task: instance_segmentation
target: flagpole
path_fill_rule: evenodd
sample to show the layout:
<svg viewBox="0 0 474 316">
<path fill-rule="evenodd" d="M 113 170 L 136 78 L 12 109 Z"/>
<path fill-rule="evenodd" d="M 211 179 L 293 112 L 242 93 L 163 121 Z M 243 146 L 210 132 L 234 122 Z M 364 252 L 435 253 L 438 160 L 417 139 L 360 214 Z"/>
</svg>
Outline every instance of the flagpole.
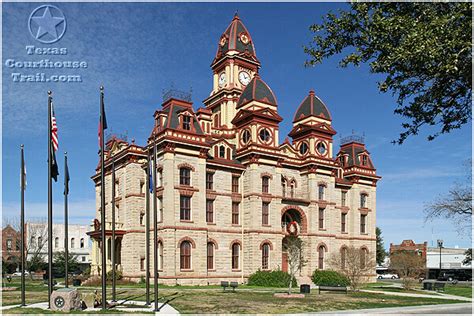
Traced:
<svg viewBox="0 0 474 316">
<path fill-rule="evenodd" d="M 68 199 L 68 182 L 67 184 L 68 178 L 67 156 L 67 152 L 65 152 L 64 155 L 64 176 L 65 174 L 64 183 L 64 225 L 65 233 L 64 237 L 65 255 L 65 287 L 67 288 L 69 287 L 68 276 L 68 258 L 69 260 L 68 253 Z"/>
<path fill-rule="evenodd" d="M 147 155 L 146 178 L 146 192 L 145 196 L 146 200 L 146 212 L 145 216 L 146 224 L 145 222 L 146 242 L 146 305 L 149 306 L 150 304 L 150 270 L 149 272 L 150 266 L 150 237 L 149 233 L 150 229 L 150 186 L 150 173 L 151 169 L 150 164 L 150 156 L 148 151 Z"/>
<path fill-rule="evenodd" d="M 154 301 L 155 311 L 159 311 L 158 304 L 158 238 L 157 229 L 158 231 L 157 223 L 158 219 L 157 216 L 157 207 L 156 186 L 157 182 L 156 181 L 157 174 L 156 173 L 156 136 L 154 132 L 153 134 L 154 138 L 153 143 L 153 218 L 154 224 L 153 222 L 154 228 Z"/>
<path fill-rule="evenodd" d="M 48 307 L 51 308 L 51 296 L 53 289 L 52 261 L 52 211 L 53 213 L 52 204 L 52 173 L 51 169 L 52 157 L 52 133 L 52 124 L 51 120 L 52 106 L 52 92 L 48 90 Z"/>
<path fill-rule="evenodd" d="M 100 88 L 100 105 L 101 109 L 100 120 L 100 131 L 101 135 L 100 140 L 101 166 L 101 238 L 102 268 L 102 274 L 101 278 L 102 282 L 102 310 L 106 310 L 107 305 L 106 300 L 106 273 L 107 275 L 106 266 L 106 236 L 105 231 L 106 227 L 105 222 L 106 218 L 105 215 L 105 183 L 104 160 L 104 127 L 103 123 L 104 121 L 102 116 L 104 112 L 104 88 L 102 85 Z"/>
<path fill-rule="evenodd" d="M 115 249 L 115 184 L 115 157 L 112 157 L 112 238 L 111 242 L 112 270 L 112 301 L 116 303 L 116 273 L 115 268 L 116 270 Z"/>
<path fill-rule="evenodd" d="M 21 306 L 26 306 L 25 299 L 25 251 L 24 247 L 25 243 L 24 218 L 24 202 L 25 180 L 25 176 L 24 153 L 24 146 L 22 143 L 21 148 L 21 208 L 20 223 L 21 243 L 20 247 L 21 255 Z"/>
</svg>

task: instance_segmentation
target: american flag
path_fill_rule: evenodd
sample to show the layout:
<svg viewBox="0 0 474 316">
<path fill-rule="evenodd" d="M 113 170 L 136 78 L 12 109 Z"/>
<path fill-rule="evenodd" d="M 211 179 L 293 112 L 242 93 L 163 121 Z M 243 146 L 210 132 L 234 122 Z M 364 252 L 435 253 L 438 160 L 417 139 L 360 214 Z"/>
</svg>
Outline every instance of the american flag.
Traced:
<svg viewBox="0 0 474 316">
<path fill-rule="evenodd" d="M 56 150 L 57 152 L 59 143 L 58 142 L 58 136 L 57 132 L 58 130 L 56 122 L 56 117 L 55 119 L 53 104 L 51 104 L 51 139 L 53 146 L 55 152 Z"/>
</svg>

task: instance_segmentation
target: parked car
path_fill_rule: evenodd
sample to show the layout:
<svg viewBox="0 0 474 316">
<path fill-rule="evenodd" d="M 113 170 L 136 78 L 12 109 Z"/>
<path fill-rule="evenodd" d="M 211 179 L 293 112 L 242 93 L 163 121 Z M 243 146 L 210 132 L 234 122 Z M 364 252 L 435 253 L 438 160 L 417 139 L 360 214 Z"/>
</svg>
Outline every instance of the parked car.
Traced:
<svg viewBox="0 0 474 316">
<path fill-rule="evenodd" d="M 380 274 L 376 277 L 379 279 L 399 279 L 399 276 L 396 274 L 386 273 L 384 274 Z"/>
<path fill-rule="evenodd" d="M 21 272 L 19 271 L 15 272 L 11 275 L 15 277 L 19 277 L 21 276 Z M 25 276 L 29 276 L 31 274 L 27 271 L 25 271 Z"/>
<path fill-rule="evenodd" d="M 436 279 L 439 281 L 450 281 L 450 282 L 455 280 L 458 281 L 468 281 L 472 279 L 472 276 L 462 271 L 458 272 L 442 272 L 440 276 Z"/>
</svg>

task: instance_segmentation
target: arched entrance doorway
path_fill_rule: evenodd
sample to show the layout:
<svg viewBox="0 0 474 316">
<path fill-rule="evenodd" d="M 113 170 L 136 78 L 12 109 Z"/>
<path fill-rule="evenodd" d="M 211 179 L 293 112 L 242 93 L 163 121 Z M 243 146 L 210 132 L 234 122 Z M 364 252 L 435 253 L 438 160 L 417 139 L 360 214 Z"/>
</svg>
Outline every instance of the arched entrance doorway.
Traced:
<svg viewBox="0 0 474 316">
<path fill-rule="evenodd" d="M 282 240 L 282 271 L 288 272 L 288 255 L 286 251 L 287 243 L 288 239 L 287 236 L 292 235 L 298 236 L 306 227 L 306 219 L 304 213 L 301 209 L 287 207 L 282 210 L 282 214 L 281 221 L 282 232 L 285 236 Z"/>
</svg>

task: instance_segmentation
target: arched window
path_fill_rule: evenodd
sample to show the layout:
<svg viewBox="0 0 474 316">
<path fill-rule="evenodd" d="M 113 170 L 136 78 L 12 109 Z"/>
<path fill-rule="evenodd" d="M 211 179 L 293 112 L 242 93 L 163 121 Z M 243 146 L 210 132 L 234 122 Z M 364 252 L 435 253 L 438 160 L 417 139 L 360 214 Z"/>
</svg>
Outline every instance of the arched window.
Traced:
<svg viewBox="0 0 474 316">
<path fill-rule="evenodd" d="M 158 252 L 159 256 L 158 261 L 158 270 L 163 270 L 163 244 L 160 240 L 158 243 Z"/>
<path fill-rule="evenodd" d="M 282 193 L 283 197 L 286 197 L 286 180 L 282 177 L 281 181 L 282 189 Z"/>
<path fill-rule="evenodd" d="M 71 238 L 71 243 L 70 241 L 71 248 L 75 248 L 75 238 Z"/>
<path fill-rule="evenodd" d="M 183 241 L 180 246 L 180 269 L 185 270 L 191 269 L 191 243 L 188 241 Z"/>
<path fill-rule="evenodd" d="M 220 147 L 219 145 L 219 158 L 225 158 L 225 148 L 222 144 Z"/>
<path fill-rule="evenodd" d="M 269 260 L 270 246 L 268 243 L 264 243 L 262 247 L 262 269 L 267 270 L 265 269 L 269 269 Z"/>
<path fill-rule="evenodd" d="M 347 248 L 345 247 L 344 246 L 341 250 L 341 269 L 343 269 L 343 271 L 346 267 Z"/>
<path fill-rule="evenodd" d="M 207 245 L 207 269 L 210 270 L 214 270 L 214 247 L 215 249 L 214 243 L 210 242 L 208 242 Z"/>
<path fill-rule="evenodd" d="M 325 247 L 322 245 L 318 247 L 318 269 L 323 270 L 324 268 L 324 259 Z"/>
<path fill-rule="evenodd" d="M 232 269 L 236 270 L 239 269 L 240 247 L 241 246 L 237 243 L 234 243 L 232 246 Z"/>
<path fill-rule="evenodd" d="M 42 236 L 38 237 L 38 247 L 42 247 L 43 240 L 42 242 L 42 237 L 40 237 Z"/>
<path fill-rule="evenodd" d="M 59 247 L 59 237 L 55 237 L 55 240 L 54 247 L 57 248 Z"/>
<path fill-rule="evenodd" d="M 191 170 L 187 168 L 183 167 L 184 168 L 180 168 L 180 185 L 190 185 L 190 174 Z"/>
<path fill-rule="evenodd" d="M 290 185 L 290 195 L 293 199 L 294 196 L 295 190 L 295 183 L 293 180 Z"/>
<path fill-rule="evenodd" d="M 31 247 L 36 247 L 36 237 L 34 236 L 33 235 L 30 239 L 30 243 Z"/>
<path fill-rule="evenodd" d="M 84 238 L 81 238 L 80 241 L 80 248 L 84 248 L 84 244 L 85 246 L 84 242 Z"/>
<path fill-rule="evenodd" d="M 360 267 L 361 269 L 365 269 L 367 261 L 367 250 L 366 248 L 362 248 L 361 250 L 360 248 Z"/>
</svg>

